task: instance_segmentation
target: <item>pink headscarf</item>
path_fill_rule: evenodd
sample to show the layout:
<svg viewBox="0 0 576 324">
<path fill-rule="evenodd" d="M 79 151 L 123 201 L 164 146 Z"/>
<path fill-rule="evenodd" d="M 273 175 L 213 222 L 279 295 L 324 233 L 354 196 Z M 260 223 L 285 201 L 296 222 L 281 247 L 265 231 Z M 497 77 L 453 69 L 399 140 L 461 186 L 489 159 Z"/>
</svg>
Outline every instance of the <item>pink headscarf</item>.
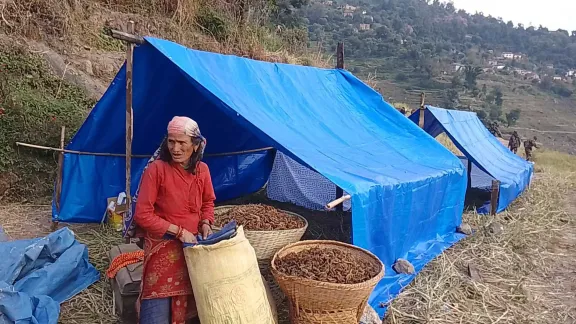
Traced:
<svg viewBox="0 0 576 324">
<path fill-rule="evenodd" d="M 193 138 L 202 138 L 203 142 L 200 148 L 202 154 L 203 154 L 207 141 L 201 134 L 199 127 L 196 121 L 188 117 L 179 116 L 175 116 L 169 123 L 167 129 L 168 134 L 184 134 L 189 136 Z"/>
<path fill-rule="evenodd" d="M 197 123 L 193 119 L 186 117 L 179 116 L 175 116 L 169 123 L 167 129 L 168 133 L 177 134 L 184 134 L 190 136 L 194 138 L 201 137 L 201 134 Z"/>
</svg>

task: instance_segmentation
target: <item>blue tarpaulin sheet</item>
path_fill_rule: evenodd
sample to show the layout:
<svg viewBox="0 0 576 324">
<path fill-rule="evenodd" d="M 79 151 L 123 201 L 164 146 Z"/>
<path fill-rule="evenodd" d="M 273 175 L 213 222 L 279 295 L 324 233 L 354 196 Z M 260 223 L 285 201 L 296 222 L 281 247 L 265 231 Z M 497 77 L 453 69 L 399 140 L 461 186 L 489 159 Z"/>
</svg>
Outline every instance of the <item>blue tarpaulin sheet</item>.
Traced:
<svg viewBox="0 0 576 324">
<path fill-rule="evenodd" d="M 525 189 L 529 185 L 533 172 L 533 164 L 526 161 L 506 148 L 497 138 L 493 136 L 474 112 L 451 110 L 427 106 L 424 115 L 424 130 L 434 137 L 445 132 L 461 152 L 485 173 L 500 181 L 500 191 L 498 203 L 498 212 L 505 210 Z M 414 123 L 418 124 L 419 110 L 409 117 Z M 483 213 L 489 213 L 489 206 L 486 205 L 477 211 Z"/>
<path fill-rule="evenodd" d="M 4 242 L 0 243 L 0 318 L 0 324 L 16 323 L 51 324 L 57 324 L 61 303 L 69 299 L 99 279 L 99 272 L 88 262 L 88 251 L 86 246 L 77 242 L 72 232 L 67 228 L 63 228 L 43 238 Z"/>
<path fill-rule="evenodd" d="M 461 222 L 467 180 L 464 167 L 457 157 L 394 109 L 375 91 L 345 70 L 327 69 L 263 62 L 238 57 L 192 50 L 165 40 L 146 38 L 146 44 L 136 47 L 134 57 L 134 131 L 133 154 L 152 155 L 164 137 L 167 122 L 175 115 L 185 115 L 197 120 L 208 142 L 206 153 L 220 153 L 261 148 L 271 146 L 330 180 L 352 196 L 352 227 L 353 243 L 374 252 L 386 266 L 386 276 L 376 288 L 370 302 L 382 313 L 378 305 L 395 296 L 415 275 L 396 275 L 391 267 L 397 257 L 411 260 L 417 270 L 463 236 L 454 231 Z M 61 214 L 53 213 L 56 219 L 70 221 L 99 221 L 104 210 L 106 198 L 117 195 L 124 187 L 124 158 L 65 154 Z M 123 68 L 67 148 L 73 150 L 92 152 L 125 153 L 125 72 Z M 274 156 L 273 152 L 207 159 L 217 196 L 222 199 L 238 197 L 261 188 L 268 179 Z M 132 162 L 132 191 L 136 190 L 145 159 Z"/>
</svg>

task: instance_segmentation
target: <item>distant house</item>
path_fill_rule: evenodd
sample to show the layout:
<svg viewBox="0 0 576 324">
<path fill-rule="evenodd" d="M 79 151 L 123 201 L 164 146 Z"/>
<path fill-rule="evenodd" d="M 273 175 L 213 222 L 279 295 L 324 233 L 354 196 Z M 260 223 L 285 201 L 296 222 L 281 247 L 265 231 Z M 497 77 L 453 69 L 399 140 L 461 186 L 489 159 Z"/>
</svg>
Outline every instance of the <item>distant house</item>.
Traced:
<svg viewBox="0 0 576 324">
<path fill-rule="evenodd" d="M 471 35 L 465 35 L 465 39 L 468 40 L 470 40 L 474 37 Z"/>
<path fill-rule="evenodd" d="M 454 63 L 453 66 L 454 72 L 458 72 L 464 68 L 464 65 L 463 65 L 459 63 Z"/>
<path fill-rule="evenodd" d="M 325 5 L 331 6 L 333 5 L 333 1 L 332 0 L 329 0 L 321 2 Z"/>
<path fill-rule="evenodd" d="M 344 9 L 343 14 L 344 17 L 353 17 L 353 11 Z"/>
<path fill-rule="evenodd" d="M 514 53 L 510 52 L 503 52 L 502 55 L 503 58 L 506 59 L 514 59 Z"/>
<path fill-rule="evenodd" d="M 527 74 L 524 77 L 525 79 L 530 80 L 540 80 L 540 76 L 538 74 L 531 72 Z"/>
<path fill-rule="evenodd" d="M 353 12 L 357 10 L 357 7 L 346 4 L 345 4 L 343 8 L 345 10 L 349 10 Z"/>
<path fill-rule="evenodd" d="M 549 64 L 545 66 L 547 67 L 545 68 L 550 69 L 554 69 L 554 65 L 553 64 Z"/>
<path fill-rule="evenodd" d="M 513 59 L 516 60 L 521 60 L 523 57 L 523 55 L 519 54 L 513 54 Z"/>
<path fill-rule="evenodd" d="M 490 66 L 496 66 L 498 65 L 498 61 L 496 60 L 489 60 L 488 63 Z"/>
<path fill-rule="evenodd" d="M 495 69 L 499 70 L 503 70 L 507 67 L 504 65 L 499 65 L 495 67 L 497 68 Z"/>
<path fill-rule="evenodd" d="M 560 76 L 555 76 L 554 75 L 553 80 L 557 81 L 561 81 L 562 79 L 562 77 Z"/>
<path fill-rule="evenodd" d="M 367 13 L 367 11 L 365 10 L 361 12 L 363 13 L 361 14 L 366 15 Z"/>
<path fill-rule="evenodd" d="M 576 70 L 570 70 L 566 73 L 566 77 L 571 77 L 576 76 Z"/>
<path fill-rule="evenodd" d="M 362 31 L 370 30 L 370 26 L 371 28 L 370 24 L 359 24 L 359 30 Z"/>
<path fill-rule="evenodd" d="M 493 54 L 494 52 L 495 51 L 491 49 L 489 50 L 488 51 L 489 54 Z"/>
</svg>

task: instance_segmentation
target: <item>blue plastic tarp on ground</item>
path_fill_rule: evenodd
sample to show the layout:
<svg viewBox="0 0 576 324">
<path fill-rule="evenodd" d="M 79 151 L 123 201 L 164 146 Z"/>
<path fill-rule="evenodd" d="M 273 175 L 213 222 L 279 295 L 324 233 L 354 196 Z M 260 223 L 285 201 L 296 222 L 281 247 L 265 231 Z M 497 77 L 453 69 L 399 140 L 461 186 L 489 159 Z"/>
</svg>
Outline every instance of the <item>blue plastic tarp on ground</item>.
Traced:
<svg viewBox="0 0 576 324">
<path fill-rule="evenodd" d="M 500 181 L 500 192 L 498 204 L 498 212 L 505 210 L 524 190 L 529 184 L 533 171 L 533 164 L 526 161 L 506 148 L 497 138 L 493 136 L 474 112 L 451 110 L 427 106 L 424 117 L 424 128 L 431 136 L 435 137 L 444 132 L 448 135 L 459 150 L 485 173 Z M 418 110 L 409 117 L 414 123 L 418 124 L 419 114 Z M 489 213 L 489 207 L 485 205 L 477 211 L 481 213 Z"/>
<path fill-rule="evenodd" d="M 352 225 L 353 243 L 374 252 L 386 266 L 386 277 L 377 287 L 370 301 L 382 314 L 383 308 L 376 307 L 398 293 L 415 275 L 395 275 L 391 267 L 397 258 L 407 258 L 419 269 L 462 236 L 454 232 L 461 222 L 466 186 L 466 173 L 458 158 L 383 100 L 381 96 L 347 71 L 261 62 L 243 58 L 191 50 L 172 42 L 146 37 L 146 44 L 136 48 L 134 56 L 134 154 L 152 154 L 163 138 L 168 121 L 175 115 L 185 115 L 197 120 L 208 142 L 206 154 L 246 150 L 271 146 L 322 175 L 352 195 Z M 59 219 L 70 221 L 99 221 L 104 210 L 106 197 L 114 196 L 124 189 L 124 158 L 67 154 L 64 166 L 64 183 L 61 202 L 62 212 L 54 215 Z M 125 100 L 124 70 L 122 70 L 69 145 L 69 149 L 93 152 L 124 153 Z M 237 197 L 261 188 L 268 178 L 274 156 L 271 152 L 212 159 L 208 161 L 218 199 Z M 132 192 L 136 189 L 145 159 L 132 163 Z"/>
<path fill-rule="evenodd" d="M 60 304 L 99 280 L 99 272 L 88 262 L 88 251 L 85 245 L 79 243 L 75 240 L 74 235 L 68 228 L 63 228 L 43 238 L 4 242 L 0 243 L 0 318 L 0 324 L 19 323 L 57 324 L 60 310 Z"/>
</svg>

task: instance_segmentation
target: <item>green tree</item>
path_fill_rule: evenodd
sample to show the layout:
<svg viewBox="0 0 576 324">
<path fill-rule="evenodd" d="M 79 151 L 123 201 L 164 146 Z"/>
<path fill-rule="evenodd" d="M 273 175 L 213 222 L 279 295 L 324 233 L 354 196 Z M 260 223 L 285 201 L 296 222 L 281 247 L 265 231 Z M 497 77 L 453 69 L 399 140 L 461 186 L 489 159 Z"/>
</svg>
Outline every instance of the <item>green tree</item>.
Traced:
<svg viewBox="0 0 576 324">
<path fill-rule="evenodd" d="M 458 91 L 455 89 L 447 89 L 445 93 L 445 101 L 444 106 L 445 104 L 446 108 L 453 109 L 458 107 L 459 103 L 460 100 Z"/>
<path fill-rule="evenodd" d="M 503 96 L 502 90 L 498 87 L 493 89 L 494 103 L 496 105 L 499 107 L 502 107 L 504 101 Z"/>
<path fill-rule="evenodd" d="M 481 67 L 474 67 L 470 65 L 466 65 L 464 69 L 465 85 L 468 90 L 471 90 L 477 87 L 477 79 L 480 74 L 482 74 L 483 71 Z"/>
</svg>

